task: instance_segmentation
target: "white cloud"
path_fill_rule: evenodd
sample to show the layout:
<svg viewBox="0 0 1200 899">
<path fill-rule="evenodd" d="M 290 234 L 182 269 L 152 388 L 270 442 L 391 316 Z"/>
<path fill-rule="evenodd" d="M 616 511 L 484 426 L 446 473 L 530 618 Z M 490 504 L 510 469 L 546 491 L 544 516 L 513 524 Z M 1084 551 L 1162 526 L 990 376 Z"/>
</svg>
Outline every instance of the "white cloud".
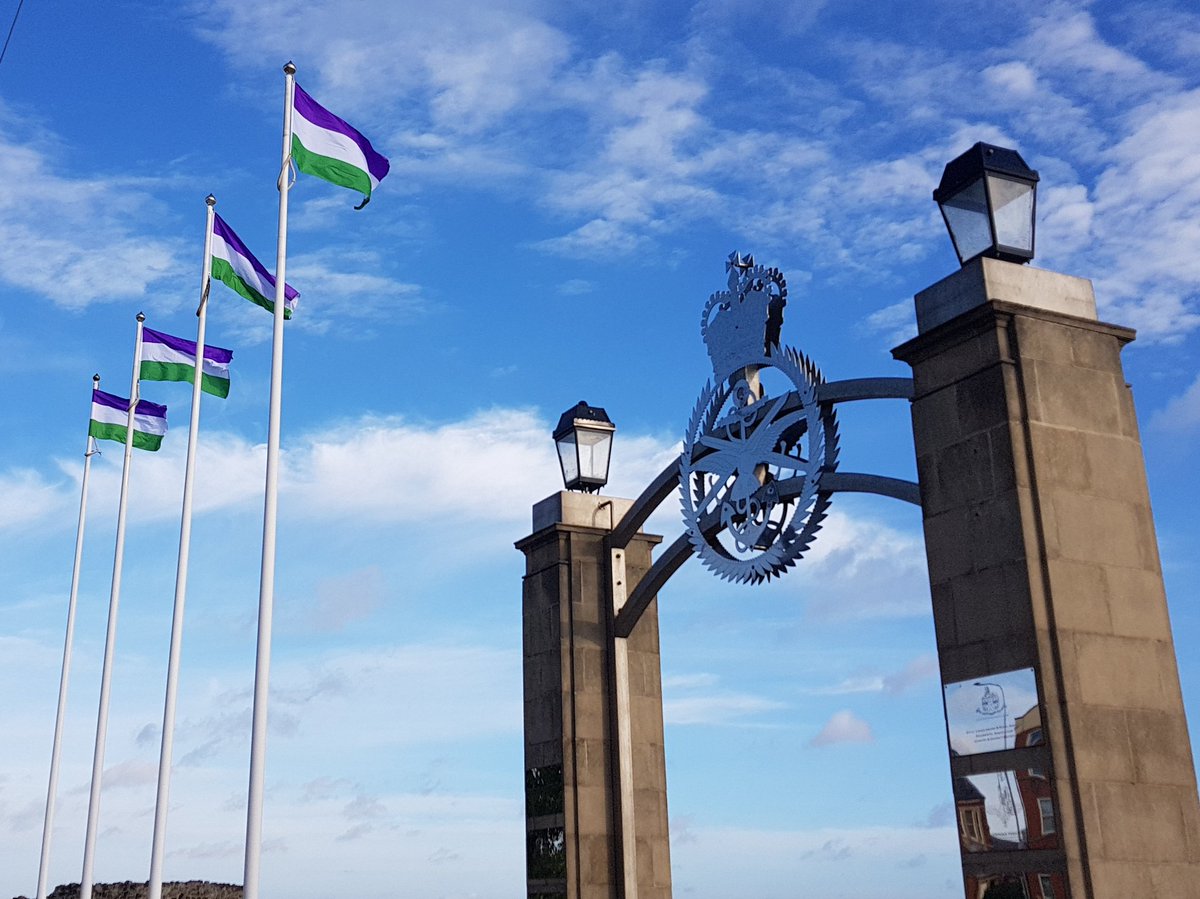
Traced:
<svg viewBox="0 0 1200 899">
<path fill-rule="evenodd" d="M 0 279 L 45 297 L 63 308 L 82 309 L 96 302 L 146 297 L 151 286 L 182 273 L 179 243 L 141 232 L 136 223 L 162 214 L 151 194 L 155 181 L 99 174 L 81 177 L 62 174 L 68 169 L 48 137 L 32 138 L 19 135 L 16 119 L 0 106 L 0 181 L 6 186 L 0 197 Z"/>
<path fill-rule="evenodd" d="M 134 789 L 157 783 L 158 769 L 157 764 L 133 760 L 127 760 L 106 769 L 104 773 L 102 784 L 107 790 L 128 789 Z"/>
<path fill-rule="evenodd" d="M 1062 185 L 1051 184 L 1039 189 L 1038 206 L 1038 217 L 1035 239 L 1039 257 L 1053 264 L 1056 259 L 1066 259 L 1087 249 L 1096 238 L 1094 231 L 1095 205 L 1088 195 L 1087 188 L 1080 184 Z"/>
<path fill-rule="evenodd" d="M 494 842 L 511 843 L 514 881 L 520 864 L 520 800 L 457 789 L 465 773 L 475 780 L 475 763 L 455 755 L 445 778 L 452 788 L 427 790 L 408 772 L 416 759 L 485 740 L 488 748 L 486 765 L 507 757 L 520 778 L 520 649 L 404 642 L 391 647 L 326 652 L 317 657 L 277 655 L 272 670 L 272 723 L 266 836 L 282 848 L 287 864 L 264 862 L 287 895 L 317 895 L 301 882 L 315 868 L 352 866 L 363 859 L 333 848 L 319 859 L 288 855 L 286 846 L 328 846 L 353 823 L 365 820 L 383 830 L 399 828 L 427 854 L 483 832 Z M 230 796 L 244 793 L 250 698 L 247 666 L 189 656 L 181 679 L 170 831 L 171 857 L 198 863 L 178 865 L 183 877 L 236 880 L 229 844 L 240 846 L 245 809 Z M 21 694 L 25 701 L 6 710 L 6 724 L 26 737 L 6 755 L 5 773 L 0 779 L 0 863 L 6 871 L 27 870 L 36 848 L 45 787 L 44 750 L 48 748 L 60 654 L 55 647 L 12 637 L 0 637 L 0 685 L 8 697 Z M 144 821 L 154 805 L 158 741 L 139 741 L 142 717 L 161 712 L 162 682 L 127 654 L 118 666 L 110 723 L 102 825 Z M 61 867 L 82 838 L 91 754 L 92 699 L 67 724 L 71 737 L 64 747 L 55 867 Z M 122 880 L 117 860 L 141 857 L 147 833 L 141 824 L 113 829 L 97 875 L 100 880 Z M 492 851 L 482 847 L 464 853 L 483 876 Z M 75 671 L 82 684 L 96 661 L 77 651 Z M 203 765 L 182 761 L 203 748 Z M 205 869 L 205 862 L 221 859 L 229 862 Z M 293 719 L 289 726 L 278 727 L 277 718 Z"/>
<path fill-rule="evenodd" d="M 842 710 L 834 713 L 818 733 L 808 742 L 811 747 L 821 747 L 843 743 L 874 743 L 874 736 L 869 724 L 849 710 Z"/>
<path fill-rule="evenodd" d="M 1022 49 L 1043 69 L 1062 71 L 1070 77 L 1102 79 L 1097 84 L 1118 94 L 1140 87 L 1158 86 L 1166 79 L 1149 68 L 1146 63 L 1106 41 L 1098 34 L 1094 18 L 1089 12 L 1081 10 L 1069 12 L 1063 7 L 1056 7 L 1034 21 L 1029 34 L 1022 43 Z"/>
<path fill-rule="evenodd" d="M 837 130 L 822 129 L 810 115 L 805 129 L 777 127 L 770 120 L 744 115 L 713 87 L 726 72 L 700 40 L 679 60 L 627 58 L 610 50 L 596 51 L 553 24 L 541 3 L 509 2 L 483 11 L 464 1 L 433 13 L 423 5 L 361 3 L 348 10 L 289 1 L 264 8 L 226 2 L 205 13 L 209 38 L 242 63 L 261 58 L 230 36 L 253 32 L 282 53 L 304 54 L 331 103 L 379 122 L 403 121 L 392 133 L 393 166 L 402 191 L 431 177 L 470 179 L 502 193 L 527 190 L 563 219 L 563 231 L 529 245 L 568 257 L 609 258 L 656 250 L 676 230 L 699 221 L 720 222 L 749 236 L 762 250 L 804 243 L 819 267 L 878 280 L 897 264 L 922 259 L 943 241 L 928 191 L 946 160 L 978 139 L 1025 148 L 1031 164 L 1061 180 L 1043 182 L 1038 252 L 1045 261 L 1095 277 L 1104 312 L 1139 328 L 1145 340 L 1172 340 L 1200 325 L 1195 306 L 1195 197 L 1194 160 L 1187 156 L 1197 115 L 1182 84 L 1101 35 L 1092 11 L 1054 5 L 1005 44 L 968 57 L 949 48 L 917 54 L 901 43 L 850 41 L 837 45 L 858 69 L 850 85 L 810 84 L 823 108 L 844 108 Z M 779 27 L 808 27 L 818 9 L 810 4 L 799 21 L 770 3 L 740 0 L 701 4 L 692 12 L 696 22 L 765 14 Z M 907 122 L 918 150 L 896 156 L 852 99 L 863 90 Z M 420 303 L 416 287 L 381 280 L 329 286 L 332 291 Z M 762 64 L 759 78 L 793 84 L 797 73 Z M 1101 169 L 1100 179 L 1077 175 L 1060 157 Z M 571 121 L 569 134 L 541 133 L 546 122 Z M 329 327 L 328 319 L 312 319 L 306 327 Z"/>
<path fill-rule="evenodd" d="M 671 852 L 676 874 L 674 885 L 677 894 L 713 899 L 734 895 L 782 899 L 795 895 L 794 883 L 820 884 L 823 888 L 816 896 L 852 896 L 856 899 L 887 899 L 898 896 L 952 896 L 963 890 L 956 832 L 953 822 L 937 828 L 876 825 L 859 828 L 840 826 L 835 819 L 826 826 L 813 828 L 717 827 L 688 822 L 688 840 L 672 840 Z"/>
<path fill-rule="evenodd" d="M 57 659 L 61 659 L 61 646 L 57 651 L 52 647 L 25 637 L 0 635 L 0 655 L 6 666 L 11 666 L 14 671 L 39 669 L 44 667 L 49 671 Z"/>
<path fill-rule="evenodd" d="M 554 491 L 558 473 L 547 425 L 530 411 L 497 409 L 479 413 L 466 420 L 439 425 L 421 425 L 394 418 L 367 418 L 346 427 L 337 427 L 308 437 L 303 447 L 292 454 L 285 489 L 297 497 L 310 514 L 382 521 L 424 521 L 430 509 L 455 509 L 461 520 L 512 521 L 526 519 L 532 502 Z M 492 480 L 486 501 L 480 501 L 477 481 L 461 474 L 478 468 L 480 451 L 484 453 L 487 470 L 506 472 L 505 478 Z"/>
<path fill-rule="evenodd" d="M 1012 61 L 991 66 L 983 70 L 982 74 L 984 78 L 993 88 L 1020 99 L 1027 99 L 1037 90 L 1037 74 L 1026 64 L 1019 61 Z"/>
<path fill-rule="evenodd" d="M 244 858 L 244 844 L 234 841 L 225 841 L 223 842 L 207 842 L 184 848 L 168 849 L 165 854 L 167 858 L 192 860 L 231 859 Z"/>
<path fill-rule="evenodd" d="M 1200 285 L 1200 259 L 1193 249 L 1200 244 L 1200 159 L 1187 149 L 1200 141 L 1200 90 L 1159 97 L 1129 114 L 1130 128 L 1109 154 L 1110 161 L 1095 186 L 1095 228 L 1102 244 L 1094 255 L 1098 270 L 1093 274 L 1103 315 L 1136 326 L 1144 339 L 1172 341 L 1200 326 L 1197 296 Z"/>
<path fill-rule="evenodd" d="M 367 618 L 382 605 L 386 596 L 386 587 L 381 569 L 375 564 L 337 576 L 324 577 L 314 585 L 315 600 L 310 612 L 312 626 L 319 633 L 331 633 L 343 630 L 349 623 Z"/>
<path fill-rule="evenodd" d="M 900 670 L 887 675 L 863 674 L 849 677 L 832 686 L 814 689 L 808 692 L 820 695 L 835 695 L 861 693 L 886 693 L 892 695 L 900 695 L 917 685 L 935 676 L 938 672 L 937 661 L 932 655 L 922 654 L 909 662 Z"/>
<path fill-rule="evenodd" d="M 356 31 L 354 41 L 330 39 L 327 34 L 348 34 L 361 24 L 358 13 L 335 19 L 306 6 L 305 21 L 327 19 L 322 26 L 282 42 L 292 53 L 323 35 L 307 56 L 330 83 L 331 97 L 352 110 L 371 101 L 374 116 L 384 116 L 410 88 L 424 107 L 428 122 L 416 125 L 409 105 L 404 128 L 392 134 L 394 170 L 402 180 L 413 175 L 470 177 L 507 191 L 515 182 L 541 191 L 553 209 L 584 218 L 564 235 L 536 244 L 548 251 L 586 257 L 629 253 L 661 229 L 672 229 L 688 215 L 718 216 L 734 205 L 746 205 L 745 218 L 756 204 L 728 179 L 783 179 L 829 154 L 820 146 L 769 133 L 748 133 L 717 128 L 701 108 L 710 93 L 707 78 L 688 70 L 673 70 L 661 61 L 633 65 L 610 53 L 591 58 L 576 51 L 564 35 L 518 8 L 471 14 L 454 29 L 452 53 L 433 50 L 445 22 L 430 22 L 420 42 L 413 40 L 413 23 L 428 18 L 424 10 L 388 8 L 372 20 L 373 41 Z M 519 122 L 534 122 L 533 110 L 569 113 L 583 121 L 565 140 L 529 140 Z M 259 29 L 258 13 L 238 7 L 211 24 L 214 41 L 227 30 Z M 394 93 L 384 96 L 368 85 L 388 82 L 379 72 L 394 73 Z M 371 67 L 371 78 L 355 77 Z"/>
<path fill-rule="evenodd" d="M 494 124 L 515 108 L 529 103 L 531 98 L 547 91 L 558 69 L 568 58 L 568 42 L 565 35 L 544 23 L 509 14 L 475 8 L 471 23 L 457 22 L 455 40 L 428 44 L 424 57 L 433 93 L 430 105 L 434 120 L 441 127 L 454 131 L 479 131 Z"/>
<path fill-rule="evenodd" d="M 910 299 L 906 299 L 877 310 L 867 316 L 864 320 L 865 327 L 872 332 L 880 334 L 889 345 L 895 346 L 917 335 L 914 302 Z"/>
<path fill-rule="evenodd" d="M 458 421 L 436 424 L 369 415 L 289 438 L 282 453 L 280 493 L 302 519 L 412 523 L 426 520 L 430 509 L 454 509 L 462 522 L 526 523 L 533 503 L 562 488 L 549 424 L 530 409 L 490 409 Z M 262 502 L 266 448 L 229 432 L 205 431 L 198 447 L 193 511 L 197 518 L 222 510 L 256 510 Z M 158 453 L 135 453 L 136 476 L 130 480 L 129 521 L 169 521 L 179 516 L 186 443 L 181 433 L 167 440 Z M 16 469 L 0 473 L 0 509 L 8 512 L 12 524 L 26 528 L 37 522 L 63 527 L 75 520 L 67 513 L 78 501 L 78 485 L 65 480 L 53 484 L 35 470 Z M 613 495 L 636 495 L 680 451 L 677 443 L 628 434 L 614 448 Z M 118 443 L 93 461 L 89 509 L 116 509 L 123 460 Z M 505 471 L 505 478 L 493 480 L 486 501 L 480 501 L 477 481 L 461 473 L 478 469 L 482 452 L 489 471 Z M 56 461 L 64 476 L 78 464 L 72 460 Z"/>
<path fill-rule="evenodd" d="M 922 654 L 910 662 L 901 670 L 883 678 L 882 685 L 884 692 L 894 695 L 898 695 L 906 692 L 914 686 L 937 676 L 939 672 L 938 662 L 935 657 L 929 654 Z"/>
<path fill-rule="evenodd" d="M 923 541 L 919 532 L 913 533 L 899 530 L 872 518 L 853 516 L 835 507 L 792 577 L 811 598 L 809 602 L 812 613 L 823 619 L 853 619 L 924 616 L 929 614 L 929 587 Z M 809 585 L 819 585 L 820 590 L 804 590 Z"/>
<path fill-rule="evenodd" d="M 517 2 L 497 2 L 483 7 L 468 0 L 447 0 L 434 6 L 417 2 L 359 2 L 349 6 L 284 0 L 270 4 L 241 4 L 225 0 L 200 9 L 200 33 L 238 65 L 260 67 L 264 52 L 304 62 L 297 76 L 322 104 L 367 125 L 414 92 L 427 102 L 433 124 L 450 132 L 485 129 L 545 88 L 568 53 L 569 39 Z M 253 43 L 240 38 L 247 33 L 259 36 Z"/>
<path fill-rule="evenodd" d="M 265 472 L 265 446 L 256 446 L 233 434 L 213 430 L 203 433 L 197 449 L 193 509 L 196 516 L 217 510 L 241 506 L 261 497 Z M 134 452 L 127 513 L 131 521 L 160 521 L 179 518 L 186 451 L 186 426 L 176 425 L 182 433 L 171 433 L 157 453 Z M 117 510 L 123 457 L 120 443 L 100 440 L 101 456 L 93 459 L 89 508 Z M 74 463 L 61 459 L 58 464 L 66 472 Z"/>
<path fill-rule="evenodd" d="M 395 132 L 389 142 L 397 148 L 390 157 L 391 169 L 386 186 L 389 191 L 420 192 L 426 183 L 438 181 L 479 185 L 492 190 L 507 188 L 515 183 L 523 186 L 532 176 L 531 165 L 519 158 L 517 151 L 505 145 L 481 141 L 470 143 L 475 138 L 414 131 L 407 126 Z"/>
<path fill-rule="evenodd" d="M 534 248 L 571 258 L 610 258 L 614 256 L 630 255 L 642 246 L 639 237 L 630 229 L 604 219 L 593 219 L 567 234 L 533 243 Z"/>
<path fill-rule="evenodd" d="M 904 693 L 937 674 L 937 660 L 929 654 L 922 654 L 899 670 L 887 675 L 855 675 L 847 678 L 832 687 L 817 688 L 810 692 L 819 695 L 835 695 L 861 693 L 886 693 L 894 696 Z"/>
<path fill-rule="evenodd" d="M 377 253 L 342 248 L 289 256 L 286 281 L 301 291 L 298 310 L 287 327 L 316 334 L 350 335 L 356 337 L 371 336 L 376 328 L 392 326 L 410 316 L 422 314 L 427 306 L 421 285 L 398 281 L 381 272 L 385 265 Z M 241 346 L 269 342 L 272 332 L 272 316 L 259 307 L 235 297 L 231 301 L 213 309 L 220 318 L 225 341 Z"/>
<path fill-rule="evenodd" d="M 1122 29 L 1122 37 L 1138 52 L 1160 55 L 1186 69 L 1200 56 L 1200 16 L 1192 9 L 1177 9 L 1163 3 L 1135 4 L 1113 11 L 1113 21 Z"/>
<path fill-rule="evenodd" d="M 695 674 L 664 675 L 662 681 L 664 691 L 679 689 L 714 686 L 720 680 L 717 675 L 709 673 L 693 673 Z"/>
<path fill-rule="evenodd" d="M 558 293 L 565 296 L 576 296 L 591 293 L 596 289 L 596 285 L 588 280 L 575 278 L 577 279 L 570 279 L 561 283 L 557 286 Z"/>
<path fill-rule="evenodd" d="M 1167 402 L 1165 407 L 1154 412 L 1150 419 L 1149 427 L 1154 430 L 1173 433 L 1184 433 L 1192 431 L 1200 427 L 1200 375 L 1198 375 L 1183 393 L 1177 395 Z"/>
<path fill-rule="evenodd" d="M 720 194 L 705 182 L 722 167 L 728 154 L 723 151 L 728 137 L 714 130 L 698 108 L 707 94 L 707 84 L 695 77 L 654 68 L 630 69 L 614 56 L 607 56 L 566 89 L 568 99 L 578 104 L 588 117 L 598 137 L 581 163 L 556 173 L 551 180 L 550 203 L 561 210 L 593 216 L 592 221 L 574 231 L 568 244 L 547 244 L 548 248 L 584 252 L 606 248 L 628 253 L 636 244 L 634 235 L 663 226 L 664 217 L 676 217 L 688 211 L 716 211 Z"/>
<path fill-rule="evenodd" d="M 368 271 L 347 271 L 351 262 L 362 268 L 379 268 L 380 260 L 374 253 L 351 253 L 343 250 L 301 256 L 289 260 L 289 277 L 305 285 L 303 300 L 307 302 L 304 319 L 312 329 L 321 332 L 328 330 L 334 320 L 387 317 L 391 318 L 421 310 L 423 304 L 420 285 L 395 281 L 385 276 Z M 297 315 L 295 322 L 303 320 Z"/>
<path fill-rule="evenodd" d="M 1195 245 L 1198 219 L 1196 161 L 1184 148 L 1194 145 L 1200 125 L 1195 91 L 1186 91 L 1181 80 L 1153 69 L 1149 64 L 1102 38 L 1089 12 L 1057 6 L 1032 22 L 1029 32 L 991 55 L 1000 60 L 984 68 L 981 80 L 962 58 L 942 56 L 934 65 L 900 45 L 862 46 L 860 67 L 871 91 L 916 125 L 924 107 L 937 106 L 945 130 L 947 119 L 960 136 L 934 157 L 942 163 L 977 140 L 1017 147 L 1042 174 L 1038 240 L 1039 259 L 1053 267 L 1094 278 L 1103 316 L 1138 328 L 1143 341 L 1174 341 L 1198 327 L 1196 254 L 1187 249 Z M 889 244 L 906 240 L 898 218 L 877 202 L 867 212 L 886 216 L 878 233 Z M 930 223 L 914 223 L 913 240 L 919 243 L 933 232 Z M 1082 177 L 1063 158 L 1101 173 Z M 881 77 L 884 66 L 897 69 L 895 77 Z M 980 121 L 977 109 L 992 111 Z M 915 197 L 916 179 L 908 189 Z"/>
<path fill-rule="evenodd" d="M 931 808 L 923 824 L 927 827 L 936 828 L 956 827 L 956 810 L 954 804 L 950 802 L 942 802 Z"/>
<path fill-rule="evenodd" d="M 663 676 L 663 707 L 664 723 L 668 725 L 697 725 L 746 727 L 756 724 L 763 714 L 787 708 L 786 704 L 770 698 L 721 686 L 719 676 L 708 671 Z"/>
<path fill-rule="evenodd" d="M 303 785 L 302 800 L 308 802 L 329 799 L 333 798 L 347 790 L 356 789 L 355 783 L 345 778 L 336 779 L 327 777 L 321 777 Z"/>
<path fill-rule="evenodd" d="M 470 740 L 484 735 L 520 734 L 520 657 L 508 651 L 483 647 L 400 643 L 391 647 L 331 652 L 315 660 L 277 661 L 272 670 L 272 715 L 293 719 L 272 741 L 278 753 L 303 753 L 305 743 L 337 734 L 338 751 L 350 756 L 407 746 L 436 744 L 445 740 Z M 180 730 L 194 746 L 216 732 L 224 734 L 223 746 L 240 743 L 248 731 L 250 691 L 240 689 L 209 692 L 201 705 L 194 696 L 190 706 L 196 710 L 180 720 Z"/>
<path fill-rule="evenodd" d="M 880 675 L 857 675 L 843 679 L 838 683 L 829 687 L 817 688 L 809 691 L 818 695 L 837 695 L 861 693 L 876 693 L 882 691 L 884 680 Z"/>
<path fill-rule="evenodd" d="M 0 531 L 9 529 L 24 531 L 39 523 L 53 522 L 60 525 L 70 519 L 70 494 L 73 490 L 77 497 L 79 490 L 79 484 L 50 483 L 40 472 L 23 468 L 0 472 Z"/>
<path fill-rule="evenodd" d="M 764 697 L 738 692 L 718 692 L 710 695 L 680 697 L 664 696 L 663 708 L 664 723 L 668 725 L 684 725 L 747 726 L 747 719 L 762 713 L 786 708 L 784 704 Z"/>
</svg>

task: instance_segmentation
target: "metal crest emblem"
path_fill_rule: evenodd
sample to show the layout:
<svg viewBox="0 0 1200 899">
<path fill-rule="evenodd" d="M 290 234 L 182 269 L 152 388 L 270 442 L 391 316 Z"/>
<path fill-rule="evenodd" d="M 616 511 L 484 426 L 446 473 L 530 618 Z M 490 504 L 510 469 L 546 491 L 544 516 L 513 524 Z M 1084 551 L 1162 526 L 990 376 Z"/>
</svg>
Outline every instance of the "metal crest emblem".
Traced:
<svg viewBox="0 0 1200 899">
<path fill-rule="evenodd" d="M 778 343 L 787 292 L 783 275 L 735 252 L 727 262 L 728 289 L 712 294 L 702 314 L 701 331 L 713 364 L 714 378 L 705 385 L 689 421 L 680 463 L 682 511 L 690 542 L 704 565 L 725 579 L 754 584 L 781 574 L 798 560 L 811 543 L 827 512 L 830 493 L 820 490 L 821 473 L 835 471 L 838 448 L 837 422 L 831 407 L 819 404 L 816 387 L 824 381 L 819 371 L 802 353 Z"/>
<path fill-rule="evenodd" d="M 992 691 L 990 687 L 985 687 L 981 700 L 980 707 L 976 710 L 979 714 L 987 716 L 993 716 L 1002 710 L 1003 705 L 999 696 Z"/>
</svg>

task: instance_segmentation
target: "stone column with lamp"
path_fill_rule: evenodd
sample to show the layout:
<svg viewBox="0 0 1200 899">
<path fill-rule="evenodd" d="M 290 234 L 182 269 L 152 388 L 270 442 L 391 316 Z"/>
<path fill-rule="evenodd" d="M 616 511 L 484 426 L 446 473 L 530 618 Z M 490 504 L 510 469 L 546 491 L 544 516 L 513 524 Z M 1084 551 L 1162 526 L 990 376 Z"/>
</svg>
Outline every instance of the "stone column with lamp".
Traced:
<svg viewBox="0 0 1200 899">
<path fill-rule="evenodd" d="M 531 535 L 515 544 L 527 557 L 523 588 L 523 613 L 527 899 L 617 899 L 669 899 L 671 892 L 657 608 L 653 601 L 629 638 L 614 636 L 611 570 L 619 565 L 631 587 L 651 566 L 651 553 L 660 538 L 639 532 L 624 549 L 612 554 L 605 540 L 633 503 L 597 493 L 606 484 L 613 427 L 603 409 L 582 403 L 565 412 L 554 435 L 567 489 L 534 505 Z M 619 759 L 623 748 L 628 761 L 623 777 Z"/>
<path fill-rule="evenodd" d="M 1120 899 L 1133 896 L 1179 899 L 1200 896 L 1200 809 L 1132 394 L 1122 369 L 1121 351 L 1136 335 L 1125 327 L 1099 322 L 1090 281 L 1032 267 L 1036 176 L 1016 152 L 980 143 L 949 164 L 936 193 L 963 268 L 915 296 L 919 335 L 893 351 L 914 370 L 912 413 L 937 643 L 949 719 L 955 691 L 974 691 L 964 714 L 996 715 L 1003 700 L 995 685 L 1029 680 L 1031 709 L 1011 709 L 999 728 L 960 731 L 990 735 L 974 746 L 952 745 L 951 774 L 985 787 L 997 780 L 1019 784 L 1020 800 L 1001 810 L 1018 816 L 1013 838 L 988 842 L 963 839 L 963 866 L 969 899 L 1018 888 L 1034 899 Z"/>
</svg>

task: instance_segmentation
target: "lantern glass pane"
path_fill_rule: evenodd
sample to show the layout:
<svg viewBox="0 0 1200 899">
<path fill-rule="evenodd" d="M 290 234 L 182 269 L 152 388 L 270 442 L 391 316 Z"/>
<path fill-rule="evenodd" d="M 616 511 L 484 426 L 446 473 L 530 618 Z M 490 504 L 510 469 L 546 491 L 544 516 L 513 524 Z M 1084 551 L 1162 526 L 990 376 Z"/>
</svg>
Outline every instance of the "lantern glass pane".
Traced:
<svg viewBox="0 0 1200 899">
<path fill-rule="evenodd" d="M 959 257 L 964 262 L 991 248 L 993 242 L 987 207 L 984 180 L 980 178 L 942 203 L 942 209 Z"/>
<path fill-rule="evenodd" d="M 571 485 L 579 479 L 579 464 L 576 449 L 576 441 L 575 432 L 572 431 L 556 442 L 563 474 L 564 485 Z"/>
<path fill-rule="evenodd" d="M 1002 246 L 1033 253 L 1033 228 L 1034 194 L 1033 185 L 1008 179 L 994 174 L 989 174 L 988 178 L 995 219 L 997 243 Z"/>
<path fill-rule="evenodd" d="M 579 443 L 579 464 L 581 477 L 590 481 L 606 482 L 612 442 L 612 432 L 607 430 L 603 431 L 592 431 L 577 429 L 577 436 Z"/>
</svg>

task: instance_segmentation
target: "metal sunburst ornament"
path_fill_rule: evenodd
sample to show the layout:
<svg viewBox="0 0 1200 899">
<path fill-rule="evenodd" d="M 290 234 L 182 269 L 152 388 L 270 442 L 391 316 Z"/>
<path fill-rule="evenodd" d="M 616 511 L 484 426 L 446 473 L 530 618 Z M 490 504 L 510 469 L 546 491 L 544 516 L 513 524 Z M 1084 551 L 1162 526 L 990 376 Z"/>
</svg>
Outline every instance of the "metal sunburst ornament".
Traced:
<svg viewBox="0 0 1200 899">
<path fill-rule="evenodd" d="M 819 529 L 829 504 L 829 492 L 820 489 L 822 475 L 836 470 L 838 446 L 836 419 L 831 406 L 818 403 L 818 387 L 825 379 L 802 353 L 778 343 L 787 293 L 785 279 L 778 269 L 766 268 L 735 252 L 727 260 L 728 289 L 712 294 L 704 309 L 700 328 L 713 364 L 714 379 L 706 384 L 691 416 L 679 465 L 683 515 L 691 545 L 704 565 L 725 579 L 752 584 L 782 573 L 799 559 Z"/>
</svg>

